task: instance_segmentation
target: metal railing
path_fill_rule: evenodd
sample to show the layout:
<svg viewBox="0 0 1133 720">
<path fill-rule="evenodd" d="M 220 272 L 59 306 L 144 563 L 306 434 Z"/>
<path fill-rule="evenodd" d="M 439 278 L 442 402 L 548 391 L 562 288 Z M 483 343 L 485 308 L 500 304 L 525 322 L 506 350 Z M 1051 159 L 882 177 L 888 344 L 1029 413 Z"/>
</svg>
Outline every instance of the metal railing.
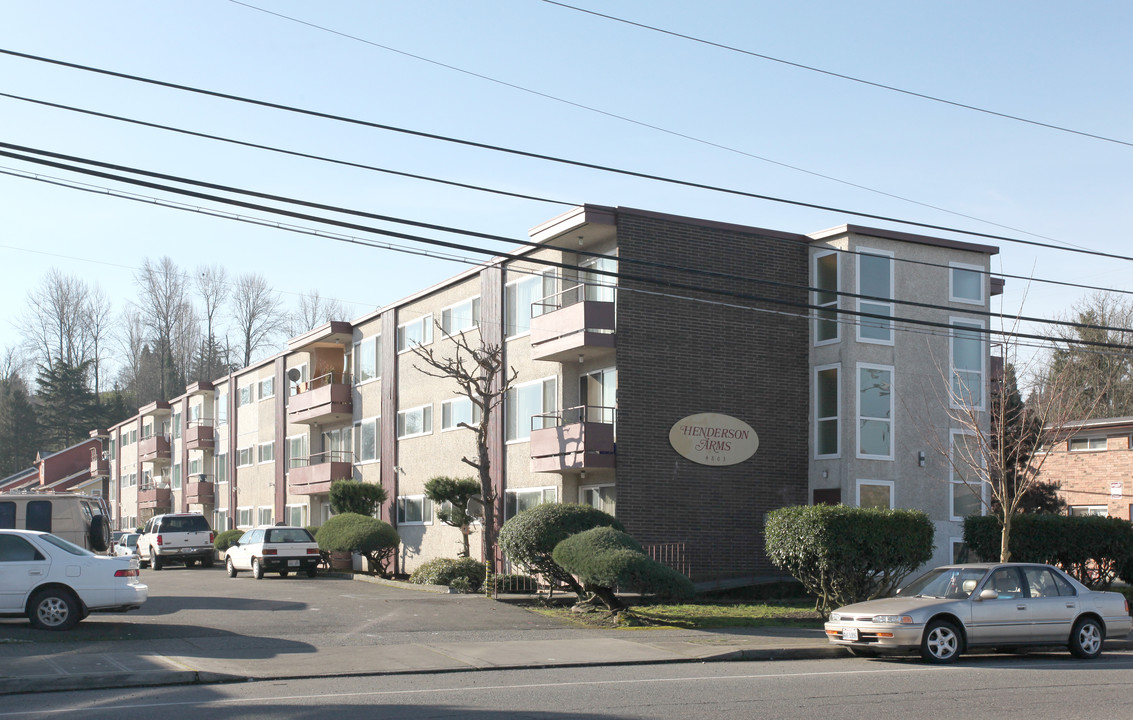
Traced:
<svg viewBox="0 0 1133 720">
<path fill-rule="evenodd" d="M 534 430 L 588 422 L 607 424 L 616 424 L 617 409 L 613 407 L 584 405 L 533 415 L 531 419 L 531 429 Z"/>
<path fill-rule="evenodd" d="M 307 467 L 326 463 L 337 462 L 354 463 L 354 454 L 352 451 L 334 450 L 314 454 L 303 457 L 290 458 L 289 468 Z"/>
</svg>

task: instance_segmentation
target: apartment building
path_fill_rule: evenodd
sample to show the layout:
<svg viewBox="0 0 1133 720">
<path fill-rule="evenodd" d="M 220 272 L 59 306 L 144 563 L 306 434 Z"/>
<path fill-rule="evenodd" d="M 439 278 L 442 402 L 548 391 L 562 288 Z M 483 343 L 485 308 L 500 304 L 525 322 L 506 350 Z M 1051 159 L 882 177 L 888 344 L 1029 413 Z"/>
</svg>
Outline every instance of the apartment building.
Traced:
<svg viewBox="0 0 1133 720">
<path fill-rule="evenodd" d="M 993 286 L 986 275 L 992 247 L 848 225 L 810 236 L 623 208 L 583 205 L 530 230 L 530 244 L 350 322 L 333 322 L 292 339 L 279 354 L 214 382 L 196 384 L 168 403 L 155 403 L 108 432 L 110 495 L 121 526 L 134 526 L 160 510 L 198 510 L 209 515 L 217 529 L 280 522 L 318 526 L 331 515 L 327 495 L 332 480 L 349 477 L 385 486 L 390 498 L 381 513 L 401 534 L 398 568 L 404 572 L 433 557 L 457 555 L 460 532 L 439 522 L 423 488 L 430 477 L 473 475 L 461 457 L 475 457 L 473 433 L 458 424 L 480 420 L 451 379 L 431 376 L 414 346 L 451 357 L 456 336 L 501 347 L 514 381 L 501 407 L 490 417 L 488 448 L 502 519 L 541 502 L 586 502 L 611 512 L 652 552 L 699 580 L 759 577 L 774 572 L 763 550 L 763 519 L 767 511 L 790 504 L 825 502 L 924 509 L 937 524 L 938 556 L 950 560 L 963 515 L 971 508 L 947 465 L 928 451 L 956 435 L 942 406 L 951 381 L 974 403 L 986 403 L 989 357 L 982 329 Z"/>
<path fill-rule="evenodd" d="M 1064 439 L 1041 448 L 1039 452 L 1044 453 L 1039 479 L 1044 482 L 1059 483 L 1059 496 L 1066 501 L 1070 515 L 1098 515 L 1121 518 L 1133 521 L 1133 490 L 1130 479 L 1133 475 L 1133 417 L 1098 419 L 1068 423 L 1061 435 Z"/>
</svg>

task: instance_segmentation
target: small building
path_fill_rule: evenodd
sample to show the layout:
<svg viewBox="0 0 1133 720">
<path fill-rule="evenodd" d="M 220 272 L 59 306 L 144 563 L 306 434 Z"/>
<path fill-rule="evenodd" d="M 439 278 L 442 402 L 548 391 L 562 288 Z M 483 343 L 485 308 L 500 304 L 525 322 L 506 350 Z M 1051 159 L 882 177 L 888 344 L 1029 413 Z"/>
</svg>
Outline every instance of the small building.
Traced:
<svg viewBox="0 0 1133 720">
<path fill-rule="evenodd" d="M 1066 425 L 1062 434 L 1067 436 L 1065 440 L 1039 449 L 1045 454 L 1039 478 L 1041 482 L 1053 482 L 1059 485 L 1058 495 L 1066 501 L 1070 515 L 1100 515 L 1133 520 L 1133 417 L 1120 417 L 1070 422 Z"/>
</svg>

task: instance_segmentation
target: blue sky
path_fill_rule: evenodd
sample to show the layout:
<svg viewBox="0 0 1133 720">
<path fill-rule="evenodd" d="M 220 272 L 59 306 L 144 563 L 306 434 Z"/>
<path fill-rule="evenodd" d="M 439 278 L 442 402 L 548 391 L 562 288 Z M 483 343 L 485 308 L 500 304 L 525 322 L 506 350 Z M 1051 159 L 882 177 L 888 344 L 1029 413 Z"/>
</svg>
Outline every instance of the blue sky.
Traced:
<svg viewBox="0 0 1133 720">
<path fill-rule="evenodd" d="M 1132 255 L 1126 221 L 1133 199 L 1129 169 L 1133 148 L 947 106 L 605 20 L 536 0 L 380 2 L 249 2 L 343 34 L 303 25 L 226 0 L 106 3 L 3 0 L 0 48 L 412 129 L 812 203 L 979 231 Z M 1130 142 L 1133 5 L 1109 2 L 787 3 L 576 0 L 583 7 L 738 48 L 1025 118 Z M 12 321 L 51 268 L 98 282 L 119 309 L 135 294 L 132 277 L 142 258 L 168 256 L 188 272 L 203 264 L 224 263 L 232 274 L 257 271 L 290 302 L 311 289 L 346 303 L 353 318 L 459 272 L 465 265 L 338 243 L 0 175 L 1 349 L 18 341 Z M 600 173 L 233 103 L 0 55 L 0 91 L 325 156 L 565 201 L 627 206 L 795 232 L 811 232 L 848 222 L 904 229 L 887 223 Z M 566 207 L 481 193 L 176 135 L 0 97 L 0 124 L 4 141 L 229 185 L 517 238 Z M 1129 263 L 990 241 L 1002 248 L 995 270 L 1124 289 Z M 1087 291 L 1008 281 L 1003 311 L 1038 316 L 1062 313 Z M 33 170 L 29 164 L 0 157 L 0 169 Z"/>
</svg>

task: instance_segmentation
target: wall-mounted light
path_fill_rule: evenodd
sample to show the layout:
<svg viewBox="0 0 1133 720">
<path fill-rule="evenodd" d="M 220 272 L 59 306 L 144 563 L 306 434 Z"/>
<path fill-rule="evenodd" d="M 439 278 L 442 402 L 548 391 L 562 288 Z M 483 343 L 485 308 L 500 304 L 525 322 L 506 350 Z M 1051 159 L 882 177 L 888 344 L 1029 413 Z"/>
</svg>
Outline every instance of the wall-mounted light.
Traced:
<svg viewBox="0 0 1133 720">
<path fill-rule="evenodd" d="M 828 470 L 823 470 L 822 472 L 822 476 L 824 479 L 828 478 L 829 474 Z"/>
<path fill-rule="evenodd" d="M 924 451 L 918 451 L 918 465 L 921 467 L 925 467 L 926 463 L 926 457 Z"/>
</svg>

